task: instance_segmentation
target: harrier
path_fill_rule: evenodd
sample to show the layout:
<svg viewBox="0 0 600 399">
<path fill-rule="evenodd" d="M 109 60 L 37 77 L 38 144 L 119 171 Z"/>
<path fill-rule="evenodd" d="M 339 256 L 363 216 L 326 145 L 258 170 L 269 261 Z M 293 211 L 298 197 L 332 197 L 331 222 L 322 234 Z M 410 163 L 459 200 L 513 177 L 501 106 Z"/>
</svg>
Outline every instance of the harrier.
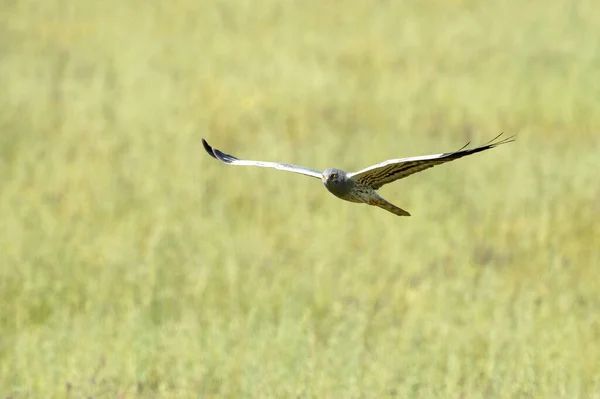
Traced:
<svg viewBox="0 0 600 399">
<path fill-rule="evenodd" d="M 322 172 L 316 170 L 289 164 L 239 159 L 212 147 L 203 139 L 203 145 L 208 154 L 214 158 L 227 164 L 241 166 L 259 166 L 297 173 L 321 179 L 327 190 L 337 197 L 347 201 L 358 203 L 365 203 L 373 206 L 377 206 L 399 216 L 411 216 L 408 212 L 390 203 L 380 196 L 376 191 L 384 185 L 437 165 L 490 149 L 506 143 L 514 141 L 514 136 L 500 140 L 501 134 L 487 144 L 467 150 L 468 143 L 457 151 L 453 152 L 438 154 L 388 160 L 355 172 L 348 173 L 340 169 L 330 168 Z"/>
</svg>

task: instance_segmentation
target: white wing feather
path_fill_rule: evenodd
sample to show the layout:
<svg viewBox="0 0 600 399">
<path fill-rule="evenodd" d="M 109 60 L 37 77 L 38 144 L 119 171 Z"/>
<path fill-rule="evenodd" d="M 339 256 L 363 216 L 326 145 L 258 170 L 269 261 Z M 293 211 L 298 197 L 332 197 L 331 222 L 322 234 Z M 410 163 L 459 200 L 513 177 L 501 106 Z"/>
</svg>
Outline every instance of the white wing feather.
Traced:
<svg viewBox="0 0 600 399">
<path fill-rule="evenodd" d="M 202 138 L 203 145 L 208 154 L 214 158 L 227 164 L 239 166 L 255 166 L 269 168 L 301 174 L 321 179 L 322 172 L 308 168 L 290 164 L 271 162 L 248 160 L 239 159 L 231 155 L 224 153 L 221 151 L 212 147 Z"/>
</svg>

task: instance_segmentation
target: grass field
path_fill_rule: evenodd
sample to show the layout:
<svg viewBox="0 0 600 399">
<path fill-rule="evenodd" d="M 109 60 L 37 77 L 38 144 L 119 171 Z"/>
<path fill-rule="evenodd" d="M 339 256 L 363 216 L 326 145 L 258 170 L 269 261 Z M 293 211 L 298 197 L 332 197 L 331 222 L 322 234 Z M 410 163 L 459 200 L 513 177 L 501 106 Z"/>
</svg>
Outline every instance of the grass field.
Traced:
<svg viewBox="0 0 600 399">
<path fill-rule="evenodd" d="M 505 0 L 343 1 L 234 0 L 116 1 L 15 0 L 1 4 L 0 27 L 0 398 L 600 398 L 600 28 L 600 15 L 594 0 Z M 320 169 L 336 167 L 351 171 L 390 158 L 451 151 L 470 141 L 478 145 L 501 133 L 518 135 L 515 143 L 435 168 L 382 188 L 382 195 L 414 215 L 402 219 L 379 209 L 336 200 L 317 180 L 267 169 L 226 167 L 207 156 L 202 149 L 201 137 L 225 151 L 251 159 L 280 160 Z"/>
</svg>

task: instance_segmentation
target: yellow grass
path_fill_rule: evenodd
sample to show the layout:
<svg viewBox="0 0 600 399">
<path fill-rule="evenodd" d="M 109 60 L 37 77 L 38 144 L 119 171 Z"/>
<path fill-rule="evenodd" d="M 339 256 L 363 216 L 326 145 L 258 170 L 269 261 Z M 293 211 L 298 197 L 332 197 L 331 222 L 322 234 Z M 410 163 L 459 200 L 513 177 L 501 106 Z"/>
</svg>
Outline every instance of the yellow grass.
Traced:
<svg viewBox="0 0 600 399">
<path fill-rule="evenodd" d="M 215 1 L 17 1 L 3 3 L 0 23 L 0 396 L 15 398 L 199 398 L 600 398 L 600 19 L 595 1 L 338 1 L 227 0 Z M 201 138 L 236 156 L 295 163 L 319 169 L 336 167 L 351 171 L 390 158 L 450 151 L 470 140 L 479 145 L 501 132 L 517 135 L 517 142 L 427 171 L 384 188 L 381 194 L 414 215 L 403 219 L 376 208 L 339 201 L 316 180 L 272 170 L 223 166 L 203 153 Z"/>
</svg>

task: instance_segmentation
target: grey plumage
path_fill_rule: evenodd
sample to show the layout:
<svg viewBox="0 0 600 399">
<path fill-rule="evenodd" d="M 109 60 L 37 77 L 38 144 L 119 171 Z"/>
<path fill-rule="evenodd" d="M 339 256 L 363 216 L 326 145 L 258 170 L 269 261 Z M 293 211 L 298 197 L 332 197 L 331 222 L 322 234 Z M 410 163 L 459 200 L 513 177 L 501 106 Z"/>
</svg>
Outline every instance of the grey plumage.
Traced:
<svg viewBox="0 0 600 399">
<path fill-rule="evenodd" d="M 469 143 L 457 151 L 446 153 L 389 160 L 352 173 L 347 173 L 342 170 L 333 168 L 326 169 L 323 173 L 316 170 L 295 165 L 280 163 L 246 160 L 242 160 L 213 148 L 202 138 L 203 145 L 207 153 L 214 158 L 229 165 L 267 167 L 302 174 L 321 179 L 327 190 L 337 197 L 351 202 L 364 203 L 379 207 L 400 216 L 411 216 L 408 212 L 390 203 L 377 194 L 376 190 L 384 185 L 437 165 L 490 149 L 502 144 L 514 141 L 514 136 L 497 141 L 502 135 L 498 136 L 486 144 L 472 149 L 466 149 Z"/>
<path fill-rule="evenodd" d="M 352 180 L 348 178 L 346 172 L 338 169 L 332 168 L 327 168 L 323 173 L 322 179 L 323 183 L 328 190 L 333 194 L 339 198 L 352 201 L 352 193 L 355 189 L 356 183 Z"/>
</svg>

